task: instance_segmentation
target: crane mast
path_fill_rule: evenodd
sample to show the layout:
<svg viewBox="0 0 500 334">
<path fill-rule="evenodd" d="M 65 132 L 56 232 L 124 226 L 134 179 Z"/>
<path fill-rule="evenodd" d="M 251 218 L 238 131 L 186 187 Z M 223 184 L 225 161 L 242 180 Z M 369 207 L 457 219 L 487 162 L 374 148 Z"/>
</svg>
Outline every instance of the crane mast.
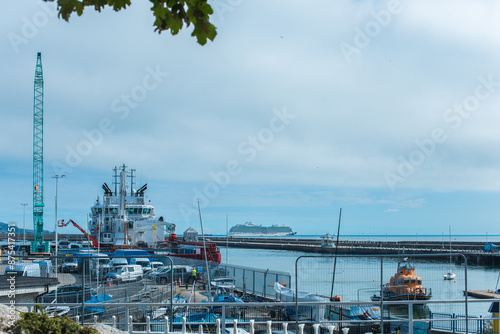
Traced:
<svg viewBox="0 0 500 334">
<path fill-rule="evenodd" d="M 33 134 L 33 215 L 34 237 L 34 241 L 31 246 L 31 253 L 50 253 L 50 248 L 49 243 L 43 241 L 43 210 L 44 206 L 43 195 L 43 108 L 44 88 L 41 52 L 37 52 L 37 59 L 34 82 L 34 111 Z"/>
</svg>

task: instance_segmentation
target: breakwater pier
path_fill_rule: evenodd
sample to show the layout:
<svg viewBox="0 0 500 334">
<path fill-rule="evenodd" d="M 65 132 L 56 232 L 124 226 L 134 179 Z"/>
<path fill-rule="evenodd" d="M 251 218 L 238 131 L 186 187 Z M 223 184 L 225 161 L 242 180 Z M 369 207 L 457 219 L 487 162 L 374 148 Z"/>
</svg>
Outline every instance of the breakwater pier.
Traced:
<svg viewBox="0 0 500 334">
<path fill-rule="evenodd" d="M 449 261 L 450 251 L 450 247 L 448 242 L 445 243 L 437 241 L 369 241 L 347 240 L 340 240 L 338 247 L 323 247 L 321 238 L 285 238 L 273 237 L 267 238 L 259 237 L 255 238 L 245 237 L 230 238 L 210 236 L 210 240 L 217 243 L 220 246 L 226 246 L 236 248 L 249 248 L 296 251 L 308 253 L 325 254 L 334 254 L 336 253 L 346 255 L 377 255 L 400 254 L 442 254 L 442 261 Z M 492 266 L 500 266 L 500 254 L 497 252 L 484 252 L 484 242 L 456 241 L 451 242 L 451 251 L 453 254 L 453 261 L 457 263 L 463 262 L 463 258 L 459 254 L 463 254 L 467 260 L 468 264 Z"/>
</svg>

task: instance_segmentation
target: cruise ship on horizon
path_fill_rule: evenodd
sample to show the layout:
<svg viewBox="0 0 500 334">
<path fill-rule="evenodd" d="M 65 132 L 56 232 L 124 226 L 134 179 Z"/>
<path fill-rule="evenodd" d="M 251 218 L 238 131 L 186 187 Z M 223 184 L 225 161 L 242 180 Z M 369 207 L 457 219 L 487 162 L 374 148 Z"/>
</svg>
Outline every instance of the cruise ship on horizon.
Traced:
<svg viewBox="0 0 500 334">
<path fill-rule="evenodd" d="M 292 236 L 296 234 L 291 227 L 284 225 L 277 225 L 275 224 L 267 227 L 265 226 L 255 224 L 251 222 L 247 222 L 245 223 L 236 225 L 230 228 L 229 232 L 229 236 L 234 237 L 242 237 L 265 236 Z"/>
</svg>

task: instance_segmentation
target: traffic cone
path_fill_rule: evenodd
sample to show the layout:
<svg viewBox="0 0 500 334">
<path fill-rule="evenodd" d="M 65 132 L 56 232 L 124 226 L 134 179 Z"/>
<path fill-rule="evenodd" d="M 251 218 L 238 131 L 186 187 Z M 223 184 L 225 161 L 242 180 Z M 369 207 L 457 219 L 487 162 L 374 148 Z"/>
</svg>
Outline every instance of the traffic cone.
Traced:
<svg viewBox="0 0 500 334">
<path fill-rule="evenodd" d="M 179 276 L 178 285 L 181 286 L 182 284 L 181 283 L 181 279 Z"/>
</svg>

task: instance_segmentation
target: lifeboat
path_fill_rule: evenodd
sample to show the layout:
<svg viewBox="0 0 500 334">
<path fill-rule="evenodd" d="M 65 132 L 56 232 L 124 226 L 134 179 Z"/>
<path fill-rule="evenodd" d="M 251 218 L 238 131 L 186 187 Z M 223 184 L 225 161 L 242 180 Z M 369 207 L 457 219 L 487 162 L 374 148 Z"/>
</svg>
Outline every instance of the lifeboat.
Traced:
<svg viewBox="0 0 500 334">
<path fill-rule="evenodd" d="M 431 288 L 423 288 L 422 283 L 422 278 L 416 275 L 414 266 L 408 262 L 408 258 L 405 258 L 398 262 L 397 273 L 391 277 L 389 283 L 384 284 L 381 296 L 375 295 L 371 297 L 371 301 L 378 301 L 382 299 L 385 301 L 404 300 L 429 300 L 432 296 Z"/>
</svg>

